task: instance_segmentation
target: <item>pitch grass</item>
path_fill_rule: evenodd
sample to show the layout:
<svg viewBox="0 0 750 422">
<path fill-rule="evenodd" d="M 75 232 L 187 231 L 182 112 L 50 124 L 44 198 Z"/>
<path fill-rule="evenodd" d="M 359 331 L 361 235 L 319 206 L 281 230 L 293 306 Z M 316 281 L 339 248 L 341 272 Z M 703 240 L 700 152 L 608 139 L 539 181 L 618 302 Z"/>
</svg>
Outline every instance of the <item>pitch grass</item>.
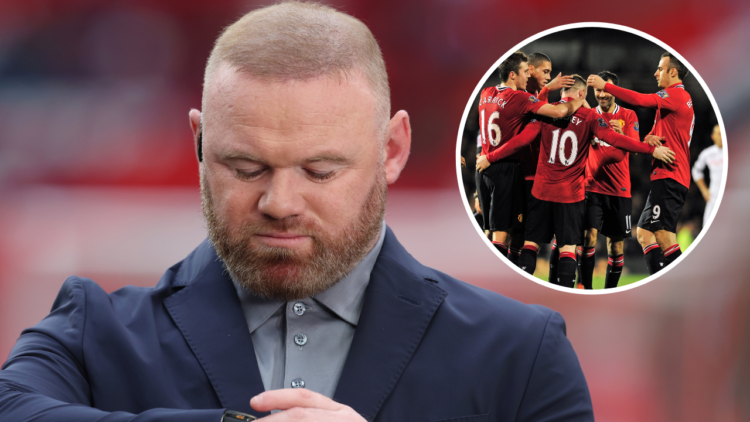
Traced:
<svg viewBox="0 0 750 422">
<path fill-rule="evenodd" d="M 622 274 L 617 287 L 621 287 L 636 282 L 648 277 L 648 274 L 634 274 L 631 273 L 627 274 Z M 542 264 L 537 264 L 537 269 L 534 274 L 534 276 L 540 278 L 541 280 L 548 281 L 548 272 L 549 264 L 543 260 L 538 261 Z M 605 278 L 603 274 L 604 271 L 595 271 L 593 279 L 593 289 L 604 289 Z M 604 261 L 603 270 L 606 270 L 606 261 Z"/>
<path fill-rule="evenodd" d="M 649 276 L 647 274 L 622 274 L 617 287 L 621 287 L 641 280 Z M 601 276 L 594 276 L 593 279 L 593 289 L 603 289 L 605 282 L 605 277 Z"/>
</svg>

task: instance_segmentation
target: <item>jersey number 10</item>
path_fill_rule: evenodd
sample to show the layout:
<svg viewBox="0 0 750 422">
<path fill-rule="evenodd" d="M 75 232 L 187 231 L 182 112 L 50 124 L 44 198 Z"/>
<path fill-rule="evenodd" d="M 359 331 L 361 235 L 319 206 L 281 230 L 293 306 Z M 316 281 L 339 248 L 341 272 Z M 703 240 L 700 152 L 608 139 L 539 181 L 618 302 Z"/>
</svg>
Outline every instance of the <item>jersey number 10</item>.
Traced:
<svg viewBox="0 0 750 422">
<path fill-rule="evenodd" d="M 561 138 L 560 135 L 560 129 L 557 129 L 552 132 L 553 136 L 549 158 L 548 163 L 555 164 L 558 151 L 559 149 L 559 162 L 565 166 L 570 166 L 576 159 L 578 147 L 578 140 L 576 134 L 571 130 L 564 131 Z M 565 144 L 569 139 L 571 143 L 571 149 L 569 158 L 565 156 Z M 559 141 L 559 147 L 557 146 Z"/>
</svg>

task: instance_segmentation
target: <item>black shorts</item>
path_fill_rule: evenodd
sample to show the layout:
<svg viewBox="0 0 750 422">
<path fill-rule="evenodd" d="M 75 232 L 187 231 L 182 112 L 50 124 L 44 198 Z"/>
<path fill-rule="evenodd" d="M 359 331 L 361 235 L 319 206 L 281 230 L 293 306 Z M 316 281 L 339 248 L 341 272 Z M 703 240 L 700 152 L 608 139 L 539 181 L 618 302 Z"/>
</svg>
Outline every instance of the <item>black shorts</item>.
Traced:
<svg viewBox="0 0 750 422">
<path fill-rule="evenodd" d="M 638 223 L 638 227 L 654 232 L 661 230 L 665 230 L 676 234 L 677 222 L 683 207 L 687 195 L 688 189 L 673 179 L 667 179 L 652 180 L 650 191 Z"/>
<path fill-rule="evenodd" d="M 554 235 L 558 247 L 569 245 L 579 245 L 583 243 L 585 200 L 574 203 L 558 203 L 537 199 L 529 204 L 528 216 L 526 224 L 525 240 L 539 244 L 550 243 Z"/>
<path fill-rule="evenodd" d="M 524 200 L 522 209 L 522 213 L 523 217 L 528 218 L 528 209 L 534 202 L 539 200 L 532 195 L 532 191 L 534 182 L 533 180 L 523 180 L 524 188 Z M 524 219 L 522 219 L 521 224 L 521 231 L 516 233 L 525 239 L 525 227 L 526 225 Z"/>
<path fill-rule="evenodd" d="M 631 216 L 632 204 L 632 198 L 615 196 L 592 192 L 586 192 L 585 221 L 584 229 L 595 229 L 608 238 L 626 238 L 632 236 Z"/>
<path fill-rule="evenodd" d="M 479 192 L 480 204 L 484 218 L 484 229 L 492 231 L 515 232 L 523 232 L 522 224 L 523 218 L 524 194 L 523 179 L 518 162 L 495 162 L 481 173 L 481 182 L 479 186 Z"/>
</svg>

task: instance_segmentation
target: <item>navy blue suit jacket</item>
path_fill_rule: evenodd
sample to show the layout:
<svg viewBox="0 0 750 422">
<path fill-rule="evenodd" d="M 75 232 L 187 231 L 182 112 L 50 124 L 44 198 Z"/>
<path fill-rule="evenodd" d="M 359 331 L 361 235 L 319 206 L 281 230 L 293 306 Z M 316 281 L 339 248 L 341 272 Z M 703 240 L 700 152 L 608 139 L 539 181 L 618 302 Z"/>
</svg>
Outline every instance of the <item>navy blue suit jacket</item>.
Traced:
<svg viewBox="0 0 750 422">
<path fill-rule="evenodd" d="M 256 414 L 249 406 L 249 399 L 264 390 L 246 322 L 235 290 L 210 244 L 205 241 L 183 261 L 170 268 L 154 288 L 127 287 L 108 294 L 91 280 L 73 276 L 64 283 L 49 316 L 34 327 L 23 332 L 0 373 L 0 421 L 101 422 L 218 422 L 225 408 Z M 526 305 L 454 279 L 420 264 L 403 249 L 389 228 L 366 291 L 364 307 L 333 399 L 352 407 L 369 421 L 593 421 L 591 400 L 578 360 L 566 336 L 562 316 L 544 307 Z"/>
</svg>

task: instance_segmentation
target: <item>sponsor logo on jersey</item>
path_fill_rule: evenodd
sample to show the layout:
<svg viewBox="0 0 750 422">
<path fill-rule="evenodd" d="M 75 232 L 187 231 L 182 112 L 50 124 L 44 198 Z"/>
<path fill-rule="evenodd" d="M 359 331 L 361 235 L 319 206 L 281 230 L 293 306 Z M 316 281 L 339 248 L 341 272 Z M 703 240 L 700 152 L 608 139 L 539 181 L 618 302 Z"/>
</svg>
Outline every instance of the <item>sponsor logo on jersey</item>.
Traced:
<svg viewBox="0 0 750 422">
<path fill-rule="evenodd" d="M 633 126 L 634 130 L 638 132 L 639 132 L 639 123 L 637 122 L 635 122 Z"/>
<path fill-rule="evenodd" d="M 657 96 L 658 94 L 661 98 L 665 99 L 669 97 L 669 94 L 665 91 L 667 90 L 662 90 L 658 92 L 657 91 Z"/>
<path fill-rule="evenodd" d="M 529 97 L 529 101 L 531 101 L 533 103 L 539 102 L 540 100 L 534 96 L 532 95 L 530 96 Z"/>
<path fill-rule="evenodd" d="M 592 145 L 599 145 L 605 147 L 611 147 L 611 145 L 601 140 L 597 137 L 594 137 L 592 141 Z"/>
<path fill-rule="evenodd" d="M 607 125 L 606 121 L 602 118 L 598 118 L 597 121 L 600 127 L 607 127 Z"/>
</svg>

